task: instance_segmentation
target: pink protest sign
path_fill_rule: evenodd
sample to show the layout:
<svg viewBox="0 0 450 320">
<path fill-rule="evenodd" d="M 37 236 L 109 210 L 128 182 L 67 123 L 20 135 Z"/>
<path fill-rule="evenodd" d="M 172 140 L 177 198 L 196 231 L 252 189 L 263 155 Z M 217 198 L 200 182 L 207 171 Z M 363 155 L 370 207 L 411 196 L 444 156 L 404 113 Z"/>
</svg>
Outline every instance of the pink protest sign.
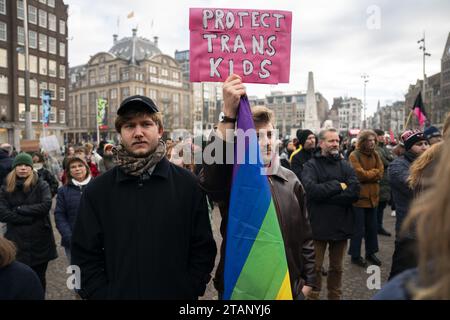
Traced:
<svg viewBox="0 0 450 320">
<path fill-rule="evenodd" d="M 272 84 L 289 82 L 290 70 L 290 58 L 292 13 L 287 11 L 250 9 L 240 9 L 190 8 L 190 81 L 195 82 L 207 81 L 212 82 L 223 82 L 232 72 L 240 75 L 245 83 L 261 83 Z"/>
</svg>

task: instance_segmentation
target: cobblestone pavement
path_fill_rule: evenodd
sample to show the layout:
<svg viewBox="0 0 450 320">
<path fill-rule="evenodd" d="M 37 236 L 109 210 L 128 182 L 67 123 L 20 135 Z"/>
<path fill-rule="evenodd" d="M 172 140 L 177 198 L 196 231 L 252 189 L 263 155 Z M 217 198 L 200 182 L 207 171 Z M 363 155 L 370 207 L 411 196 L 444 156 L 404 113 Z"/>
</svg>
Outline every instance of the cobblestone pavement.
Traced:
<svg viewBox="0 0 450 320">
<path fill-rule="evenodd" d="M 55 228 L 55 236 L 58 246 L 58 259 L 50 262 L 47 274 L 47 291 L 46 298 L 53 300 L 72 300 L 76 298 L 74 293 L 69 290 L 66 285 L 68 274 L 65 273 L 68 263 L 63 248 L 59 246 L 60 240 L 60 236 Z M 367 284 L 367 279 L 371 274 L 366 273 L 366 269 L 350 264 L 350 256 L 346 255 L 344 259 L 343 292 L 343 299 L 352 300 L 370 299 L 377 291 L 376 289 L 372 290 L 368 289 Z M 382 262 L 381 271 L 381 276 L 382 286 L 387 280 L 389 274 L 394 246 L 394 237 L 383 237 L 379 236 L 379 243 L 380 250 L 378 256 Z M 213 231 L 218 249 L 222 239 L 219 231 L 220 221 L 220 217 L 217 207 L 213 213 L 212 219 Z M 390 216 L 390 209 L 386 209 L 385 214 L 385 228 L 394 235 L 394 230 L 395 218 Z M 217 293 L 210 280 L 204 296 L 200 300 L 217 300 Z M 322 289 L 321 298 L 326 300 L 326 289 Z M 326 278 L 323 278 L 323 288 L 326 288 Z M 219 260 L 219 253 L 216 258 L 216 267 Z M 364 255 L 364 250 L 361 254 Z"/>
</svg>

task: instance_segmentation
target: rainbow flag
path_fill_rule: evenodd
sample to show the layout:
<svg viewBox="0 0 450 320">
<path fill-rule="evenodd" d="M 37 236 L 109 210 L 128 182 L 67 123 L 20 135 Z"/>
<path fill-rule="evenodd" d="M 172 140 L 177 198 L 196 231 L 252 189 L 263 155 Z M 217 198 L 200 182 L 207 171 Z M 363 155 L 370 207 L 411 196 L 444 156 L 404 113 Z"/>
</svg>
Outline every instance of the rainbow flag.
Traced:
<svg viewBox="0 0 450 320">
<path fill-rule="evenodd" d="M 255 131 L 254 136 L 246 140 L 244 164 L 237 164 L 235 151 L 235 162 L 233 170 L 233 175 L 226 240 L 224 280 L 224 300 L 231 300 L 292 300 L 292 292 L 284 244 L 267 176 L 262 174 L 263 165 L 260 156 L 256 164 L 249 163 L 249 147 L 256 147 L 260 153 Z M 247 97 L 241 97 L 237 123 L 238 129 L 246 130 L 254 128 L 250 107 Z M 255 142 L 257 146 L 249 146 Z"/>
</svg>

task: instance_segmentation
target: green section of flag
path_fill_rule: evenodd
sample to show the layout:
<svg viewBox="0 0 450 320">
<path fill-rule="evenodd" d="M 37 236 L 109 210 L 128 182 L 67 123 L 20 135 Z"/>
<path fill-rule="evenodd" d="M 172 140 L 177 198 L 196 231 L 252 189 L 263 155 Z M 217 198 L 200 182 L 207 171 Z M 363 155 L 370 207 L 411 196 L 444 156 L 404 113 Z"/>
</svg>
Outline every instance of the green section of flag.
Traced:
<svg viewBox="0 0 450 320">
<path fill-rule="evenodd" d="M 242 270 L 236 284 L 232 294 L 231 299 L 236 300 L 275 300 L 282 285 L 288 269 L 284 244 L 273 200 L 271 200 L 269 208 Z"/>
</svg>

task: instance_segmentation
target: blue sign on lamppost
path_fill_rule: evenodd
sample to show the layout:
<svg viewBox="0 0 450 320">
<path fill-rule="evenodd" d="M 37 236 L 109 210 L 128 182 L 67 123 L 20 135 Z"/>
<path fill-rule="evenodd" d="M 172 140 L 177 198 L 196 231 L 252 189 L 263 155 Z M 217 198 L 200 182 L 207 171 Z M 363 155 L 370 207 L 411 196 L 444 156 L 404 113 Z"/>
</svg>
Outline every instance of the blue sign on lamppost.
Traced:
<svg viewBox="0 0 450 320">
<path fill-rule="evenodd" d="M 51 102 L 51 92 L 47 90 L 43 92 L 42 97 L 42 118 L 41 122 L 43 123 L 44 127 L 47 127 L 49 123 L 50 118 Z"/>
</svg>

